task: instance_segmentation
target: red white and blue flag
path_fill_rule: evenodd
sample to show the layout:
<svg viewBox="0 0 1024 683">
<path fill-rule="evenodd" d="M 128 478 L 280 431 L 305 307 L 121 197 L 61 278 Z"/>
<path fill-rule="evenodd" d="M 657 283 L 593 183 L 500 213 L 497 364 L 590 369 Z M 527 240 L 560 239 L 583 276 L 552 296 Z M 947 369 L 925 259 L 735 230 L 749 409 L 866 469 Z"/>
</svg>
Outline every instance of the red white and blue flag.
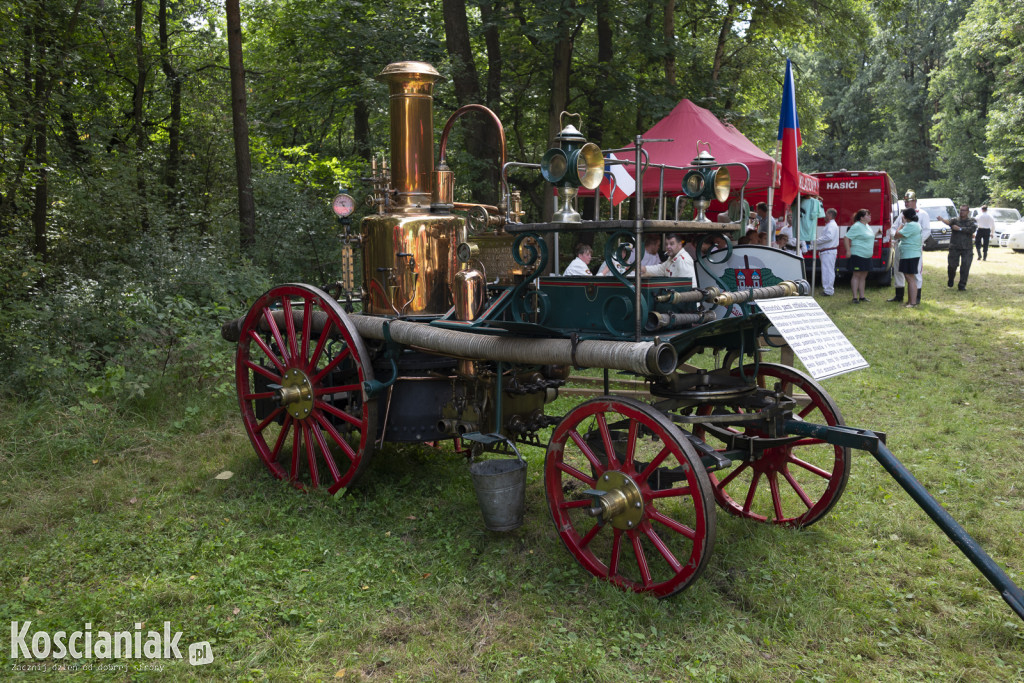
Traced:
<svg viewBox="0 0 1024 683">
<path fill-rule="evenodd" d="M 621 163 L 620 164 L 606 165 L 606 170 L 600 188 L 601 194 L 610 199 L 613 207 L 634 194 L 636 187 L 635 180 Z M 607 154 L 606 158 L 610 160 L 618 160 L 614 154 Z"/>
<path fill-rule="evenodd" d="M 789 206 L 800 192 L 800 176 L 798 165 L 797 149 L 802 143 L 796 105 L 794 81 L 792 73 L 791 61 L 787 58 L 779 126 L 777 139 L 781 144 L 781 168 L 780 197 L 785 205 Z"/>
</svg>

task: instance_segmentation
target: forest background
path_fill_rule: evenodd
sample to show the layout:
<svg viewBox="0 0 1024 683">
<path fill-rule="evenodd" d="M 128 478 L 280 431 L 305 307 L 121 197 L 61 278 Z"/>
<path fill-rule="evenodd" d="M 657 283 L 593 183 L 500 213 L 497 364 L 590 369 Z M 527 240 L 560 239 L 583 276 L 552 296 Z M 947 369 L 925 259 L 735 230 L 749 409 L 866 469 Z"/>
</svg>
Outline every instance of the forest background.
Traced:
<svg viewBox="0 0 1024 683">
<path fill-rule="evenodd" d="M 638 1 L 429 0 L 368 3 L 351 0 L 227 0 L 226 5 L 202 0 L 5 0 L 0 6 L 0 319 L 0 397 L 27 396 L 85 405 L 95 401 L 129 402 L 183 381 L 216 394 L 232 394 L 225 349 L 216 328 L 273 283 L 293 280 L 322 284 L 338 277 L 338 226 L 329 211 L 329 199 L 343 186 L 362 200 L 370 156 L 388 148 L 387 97 L 375 76 L 389 62 L 414 59 L 433 63 L 444 76 L 435 91 L 436 129 L 459 105 L 479 101 L 497 112 L 506 127 L 510 159 L 536 161 L 548 146 L 562 109 L 582 112 L 586 136 L 606 148 L 624 145 L 687 97 L 731 123 L 769 153 L 773 152 L 785 59 L 794 60 L 802 134 L 801 170 L 882 169 L 902 188 L 970 203 L 1020 207 L 1024 201 L 1024 58 L 1024 2 L 909 0 L 744 1 L 677 3 L 673 0 Z M 496 200 L 495 141 L 484 122 L 467 116 L 455 129 L 449 147 L 461 199 Z M 239 186 L 233 142 L 227 15 L 241 17 L 252 183 Z M 535 214 L 544 193 L 539 177 L 524 193 Z M 252 193 L 252 220 L 239 220 L 239 197 Z"/>
</svg>

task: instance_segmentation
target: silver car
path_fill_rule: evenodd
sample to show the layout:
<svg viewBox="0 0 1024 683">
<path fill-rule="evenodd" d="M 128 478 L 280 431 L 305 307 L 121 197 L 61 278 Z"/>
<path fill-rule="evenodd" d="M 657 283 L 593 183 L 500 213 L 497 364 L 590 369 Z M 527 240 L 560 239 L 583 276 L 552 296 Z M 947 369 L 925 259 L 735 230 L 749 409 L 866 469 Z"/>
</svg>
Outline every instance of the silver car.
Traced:
<svg viewBox="0 0 1024 683">
<path fill-rule="evenodd" d="M 987 211 L 992 217 L 994 222 L 994 226 L 991 237 L 991 246 L 1006 246 L 1006 239 L 1011 229 L 1016 230 L 1019 226 L 1018 224 L 1021 219 L 1021 214 L 1017 209 L 996 207 L 989 207 Z M 980 214 L 980 208 L 973 208 L 970 215 L 975 218 Z"/>
</svg>

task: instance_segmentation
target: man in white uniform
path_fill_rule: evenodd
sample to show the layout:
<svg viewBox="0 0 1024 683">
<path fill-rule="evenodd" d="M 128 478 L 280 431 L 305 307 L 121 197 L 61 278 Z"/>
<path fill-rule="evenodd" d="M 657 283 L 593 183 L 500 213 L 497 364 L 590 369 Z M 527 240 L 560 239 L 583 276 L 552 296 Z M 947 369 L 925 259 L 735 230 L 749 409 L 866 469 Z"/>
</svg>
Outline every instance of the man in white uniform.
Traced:
<svg viewBox="0 0 1024 683">
<path fill-rule="evenodd" d="M 817 230 L 817 237 L 814 242 L 817 249 L 821 267 L 823 292 L 825 296 L 834 296 L 835 268 L 839 238 L 839 229 L 836 221 L 837 209 L 830 208 L 824 213 L 827 221 L 826 225 Z"/>
<path fill-rule="evenodd" d="M 905 207 L 917 210 L 917 221 L 921 226 L 922 248 L 930 236 L 930 216 L 926 211 L 917 209 L 916 193 L 909 189 L 905 194 Z M 898 272 L 898 265 L 900 257 L 899 245 L 897 241 L 893 247 L 893 263 L 895 292 L 893 298 L 886 300 L 890 302 L 902 303 L 905 289 L 905 274 Z M 923 281 L 923 257 L 919 262 L 918 272 L 915 277 L 918 285 L 917 301 L 908 303 L 920 304 Z M 890 231 L 890 242 L 893 236 L 904 223 L 902 212 L 899 212 L 893 222 Z"/>
<path fill-rule="evenodd" d="M 994 219 L 987 211 L 988 205 L 982 205 L 980 212 L 976 217 L 976 221 L 978 226 L 975 237 L 975 246 L 977 250 L 979 260 L 987 260 L 987 255 L 991 233 L 995 226 Z M 984 256 L 981 250 L 984 248 Z"/>
<path fill-rule="evenodd" d="M 592 273 L 588 265 L 592 257 L 592 246 L 581 242 L 576 249 L 576 257 L 568 266 L 563 273 L 563 276 L 591 276 Z"/>
<path fill-rule="evenodd" d="M 682 247 L 682 241 L 679 235 L 672 233 L 665 236 L 665 251 L 668 257 L 662 264 L 647 266 L 641 265 L 641 275 L 650 277 L 655 276 L 682 278 L 689 278 L 696 282 L 695 270 L 693 259 Z"/>
</svg>

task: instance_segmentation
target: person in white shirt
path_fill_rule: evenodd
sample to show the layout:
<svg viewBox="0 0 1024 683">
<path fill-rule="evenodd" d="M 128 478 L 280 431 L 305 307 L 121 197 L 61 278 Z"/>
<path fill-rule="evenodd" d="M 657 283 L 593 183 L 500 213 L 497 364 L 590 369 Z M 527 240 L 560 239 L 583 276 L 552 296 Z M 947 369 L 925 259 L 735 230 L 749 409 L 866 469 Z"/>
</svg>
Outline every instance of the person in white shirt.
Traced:
<svg viewBox="0 0 1024 683">
<path fill-rule="evenodd" d="M 907 190 L 904 199 L 906 208 L 914 209 L 917 213 L 917 221 L 921 226 L 921 232 L 922 246 L 926 243 L 930 235 L 930 216 L 926 211 L 917 209 L 916 193 L 912 190 Z M 895 272 L 893 280 L 895 287 L 894 296 L 888 302 L 900 303 L 903 301 L 905 286 L 905 275 L 894 268 Z M 923 281 L 923 266 L 924 258 L 919 260 L 919 268 L 916 276 L 917 288 L 917 301 L 908 303 L 920 304 Z M 890 231 L 890 240 L 905 222 L 901 211 L 892 223 Z M 893 249 L 893 264 L 898 264 L 900 259 L 899 245 L 897 241 Z"/>
<path fill-rule="evenodd" d="M 591 276 L 592 273 L 588 265 L 592 257 L 592 247 L 584 242 L 576 246 L 576 257 L 567 267 L 563 273 L 563 276 Z"/>
<path fill-rule="evenodd" d="M 825 296 L 834 296 L 835 268 L 839 238 L 839 230 L 836 220 L 837 212 L 836 208 L 830 208 L 825 212 L 826 224 L 817 230 L 817 236 L 814 242 L 820 261 L 823 291 Z"/>
<path fill-rule="evenodd" d="M 682 278 L 688 278 L 695 282 L 696 278 L 693 259 L 683 247 L 681 237 L 677 234 L 672 233 L 665 236 L 665 251 L 668 257 L 664 262 L 657 265 L 645 266 L 641 265 L 641 275 L 650 277 L 655 276 Z"/>
<path fill-rule="evenodd" d="M 975 245 L 979 260 L 987 260 L 987 255 L 991 233 L 995 226 L 994 219 L 987 211 L 987 205 L 983 205 L 980 210 L 980 213 L 976 216 L 976 220 L 978 228 L 975 237 Z M 984 257 L 982 252 L 984 246 Z"/>
</svg>

